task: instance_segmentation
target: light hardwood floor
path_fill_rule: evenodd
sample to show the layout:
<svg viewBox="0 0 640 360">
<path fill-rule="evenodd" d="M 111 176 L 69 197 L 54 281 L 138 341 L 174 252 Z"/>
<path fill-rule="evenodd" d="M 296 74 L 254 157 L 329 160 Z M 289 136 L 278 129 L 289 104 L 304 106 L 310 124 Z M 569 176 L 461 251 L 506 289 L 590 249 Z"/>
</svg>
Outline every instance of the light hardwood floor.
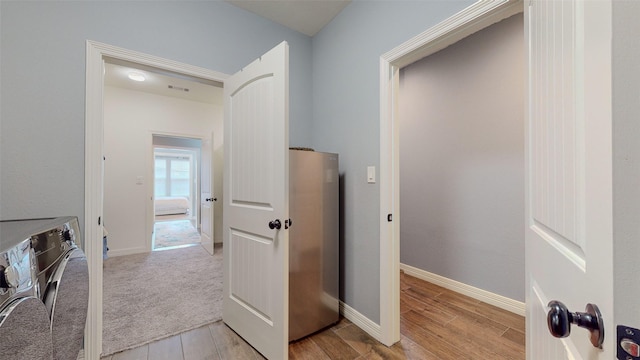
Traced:
<svg viewBox="0 0 640 360">
<path fill-rule="evenodd" d="M 414 359 L 418 360 L 449 359 L 525 359 L 525 318 L 402 273 L 401 278 L 401 341 L 391 347 L 384 346 L 345 318 L 332 327 L 289 345 L 289 359 Z M 104 358 L 108 360 L 176 360 L 209 359 L 265 359 L 220 321 L 176 336 Z"/>
</svg>

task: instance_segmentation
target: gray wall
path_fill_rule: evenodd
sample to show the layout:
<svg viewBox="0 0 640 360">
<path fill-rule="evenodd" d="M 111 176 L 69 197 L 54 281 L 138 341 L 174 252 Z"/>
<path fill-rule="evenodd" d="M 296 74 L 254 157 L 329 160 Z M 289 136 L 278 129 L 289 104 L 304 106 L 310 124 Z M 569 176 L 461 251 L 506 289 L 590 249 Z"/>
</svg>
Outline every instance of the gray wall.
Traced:
<svg viewBox="0 0 640 360">
<path fill-rule="evenodd" d="M 313 148 L 323 151 L 340 153 L 341 193 L 341 299 L 371 320 L 379 323 L 379 184 L 366 184 L 366 169 L 369 164 L 379 168 L 379 60 L 381 55 L 471 4 L 471 1 L 361 1 L 356 0 L 346 7 L 332 22 L 313 38 Z"/>
<path fill-rule="evenodd" d="M 468 37 L 449 47 L 402 69 L 400 75 L 399 117 L 400 121 L 400 259 L 402 263 L 519 301 L 524 301 L 524 105 L 524 27 L 522 14 L 517 14 Z"/>
<path fill-rule="evenodd" d="M 2 200 L 0 207 L 3 218 L 20 218 L 67 214 L 79 216 L 82 224 L 84 206 L 85 41 L 89 39 L 231 74 L 286 39 L 290 46 L 290 136 L 292 145 L 308 146 L 311 141 L 311 38 L 220 1 L 199 2 L 93 1 L 44 2 L 20 1 L 0 1 L 1 85 L 1 127 L 0 150 L 2 157 L 0 185 Z"/>
<path fill-rule="evenodd" d="M 637 19 L 640 14 L 640 1 L 613 1 L 613 139 L 614 143 L 613 154 L 614 178 L 613 176 L 614 194 L 613 210 L 614 216 L 614 264 L 615 324 L 620 324 L 640 328 L 640 314 L 637 300 L 640 296 L 638 277 L 639 269 L 637 256 L 640 252 L 640 228 L 639 224 L 640 214 L 640 143 L 640 86 L 640 73 L 638 69 L 638 58 L 640 58 L 640 43 L 637 36 L 640 32 L 640 24 Z"/>
</svg>

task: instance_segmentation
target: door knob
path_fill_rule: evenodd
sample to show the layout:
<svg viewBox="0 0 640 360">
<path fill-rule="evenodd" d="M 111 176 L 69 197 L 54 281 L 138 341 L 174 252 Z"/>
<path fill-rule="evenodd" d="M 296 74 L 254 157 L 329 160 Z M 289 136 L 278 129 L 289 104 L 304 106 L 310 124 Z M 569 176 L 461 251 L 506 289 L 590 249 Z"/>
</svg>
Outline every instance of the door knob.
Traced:
<svg viewBox="0 0 640 360">
<path fill-rule="evenodd" d="M 572 324 L 585 328 L 590 331 L 590 341 L 594 347 L 601 348 L 604 341 L 604 325 L 601 313 L 596 305 L 592 304 L 587 304 L 584 313 L 579 312 L 571 313 L 562 302 L 554 300 L 548 303 L 550 309 L 547 316 L 547 321 L 549 330 L 554 337 L 562 338 L 569 336 Z"/>
<path fill-rule="evenodd" d="M 281 229 L 281 223 L 279 219 L 275 219 L 277 220 L 270 221 L 269 224 L 268 223 L 270 229 Z"/>
</svg>

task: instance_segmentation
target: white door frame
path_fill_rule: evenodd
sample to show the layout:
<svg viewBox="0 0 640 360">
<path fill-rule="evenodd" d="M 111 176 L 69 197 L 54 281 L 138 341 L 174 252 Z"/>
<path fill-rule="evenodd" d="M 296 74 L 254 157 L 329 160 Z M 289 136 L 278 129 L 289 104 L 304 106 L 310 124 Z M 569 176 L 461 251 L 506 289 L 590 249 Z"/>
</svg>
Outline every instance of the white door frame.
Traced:
<svg viewBox="0 0 640 360">
<path fill-rule="evenodd" d="M 105 58 L 118 59 L 152 67 L 171 72 L 223 83 L 229 75 L 203 68 L 182 63 L 98 42 L 87 40 L 86 45 L 86 82 L 85 105 L 85 198 L 84 227 L 85 251 L 88 263 L 90 276 L 89 305 L 85 335 L 85 359 L 99 359 L 102 349 L 102 303 L 103 299 L 102 244 L 103 190 L 103 156 L 104 152 L 103 135 L 104 118 L 103 113 L 104 69 L 103 64 Z"/>
<path fill-rule="evenodd" d="M 380 59 L 380 330 L 380 341 L 388 346 L 400 340 L 400 310 L 399 302 L 400 294 L 399 273 L 400 269 L 399 248 L 399 140 L 398 109 L 399 73 L 400 69 L 457 42 L 466 37 L 501 20 L 523 11 L 523 4 L 521 0 L 484 1 L 480 0 L 440 23 L 382 55 Z M 388 221 L 388 215 L 392 216 L 392 221 Z"/>
</svg>

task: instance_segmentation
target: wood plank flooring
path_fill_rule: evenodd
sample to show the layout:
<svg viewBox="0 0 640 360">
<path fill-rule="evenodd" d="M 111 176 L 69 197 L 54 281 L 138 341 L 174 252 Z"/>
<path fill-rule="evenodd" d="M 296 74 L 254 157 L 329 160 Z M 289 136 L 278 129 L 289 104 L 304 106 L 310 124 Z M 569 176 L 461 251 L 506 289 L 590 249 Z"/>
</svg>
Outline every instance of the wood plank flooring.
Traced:
<svg viewBox="0 0 640 360">
<path fill-rule="evenodd" d="M 384 346 L 348 320 L 344 318 L 334 326 L 289 345 L 289 358 L 314 360 L 333 359 L 407 359 L 425 360 L 438 359 L 525 359 L 525 321 L 523 317 L 402 273 L 401 278 L 401 341 L 391 347 Z M 191 331 L 104 358 L 108 360 L 170 360 L 265 359 L 221 321 Z"/>
</svg>

